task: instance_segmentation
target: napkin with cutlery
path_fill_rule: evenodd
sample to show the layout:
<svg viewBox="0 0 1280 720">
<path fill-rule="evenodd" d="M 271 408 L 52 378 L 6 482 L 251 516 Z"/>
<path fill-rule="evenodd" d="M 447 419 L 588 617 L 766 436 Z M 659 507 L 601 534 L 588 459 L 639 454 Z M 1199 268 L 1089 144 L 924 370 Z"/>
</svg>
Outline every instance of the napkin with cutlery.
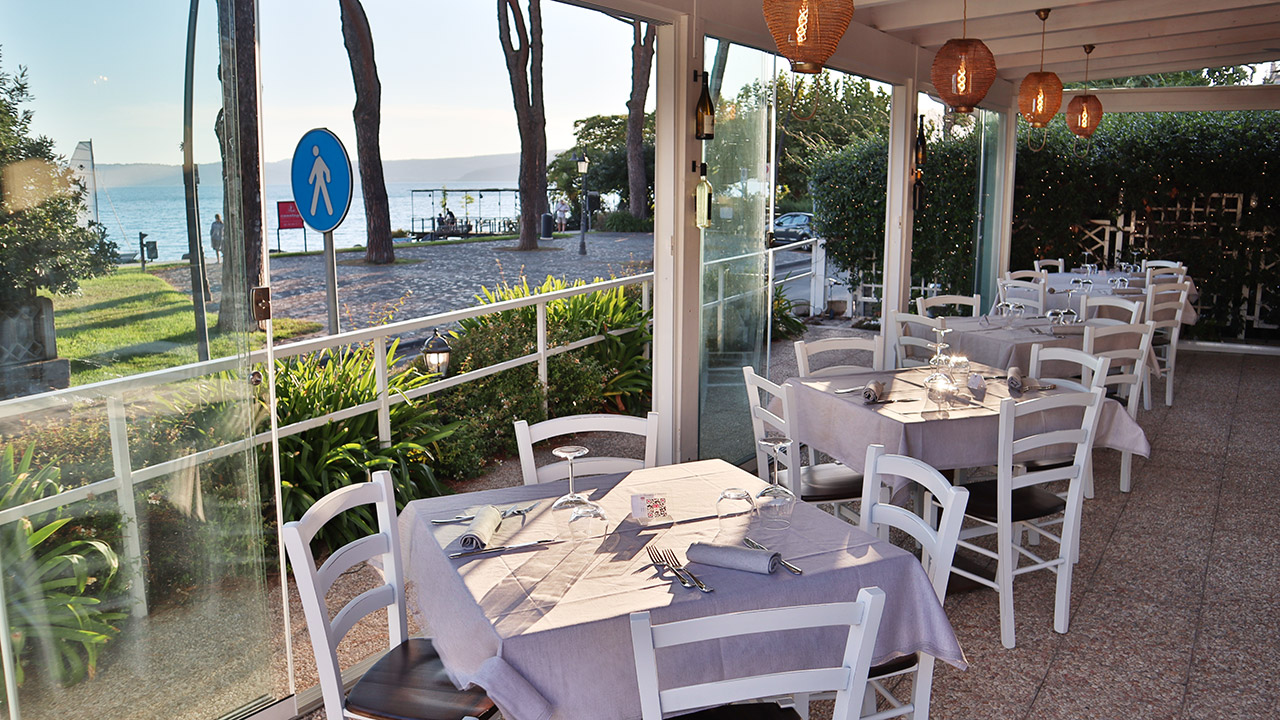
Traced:
<svg viewBox="0 0 1280 720">
<path fill-rule="evenodd" d="M 1007 371 L 1007 386 L 1011 391 L 1020 392 L 1024 387 L 1024 380 L 1021 369 L 1016 366 L 1010 366 Z"/>
<path fill-rule="evenodd" d="M 885 392 L 885 388 L 882 382 L 873 380 L 864 387 L 862 394 L 863 400 L 865 404 L 869 404 L 879 402 L 882 398 Z"/>
<path fill-rule="evenodd" d="M 772 551 L 752 549 L 747 547 L 722 545 L 706 543 L 693 543 L 686 552 L 686 556 L 690 562 L 762 574 L 770 574 L 776 571 L 781 560 L 780 554 Z"/>
<path fill-rule="evenodd" d="M 485 506 L 475 511 L 475 517 L 459 540 L 460 546 L 466 550 L 481 550 L 487 547 L 502 521 L 502 512 L 492 506 Z"/>
</svg>

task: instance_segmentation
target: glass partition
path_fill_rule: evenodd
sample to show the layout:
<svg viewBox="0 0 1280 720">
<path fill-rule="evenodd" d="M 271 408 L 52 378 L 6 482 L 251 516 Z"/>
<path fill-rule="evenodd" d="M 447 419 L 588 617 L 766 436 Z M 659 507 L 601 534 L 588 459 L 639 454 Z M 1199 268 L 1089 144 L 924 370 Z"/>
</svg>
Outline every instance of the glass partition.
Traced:
<svg viewBox="0 0 1280 720">
<path fill-rule="evenodd" d="M 767 215 L 772 191 L 767 164 L 770 140 L 770 82 L 775 64 L 771 54 L 708 37 L 705 51 L 716 114 L 715 136 L 703 145 L 708 180 L 713 187 L 709 226 L 702 232 L 702 335 L 700 393 L 699 456 L 741 462 L 755 454 L 741 367 L 749 365 L 764 372 L 769 312 L 766 241 Z"/>
<path fill-rule="evenodd" d="M 4 674 L 0 707 L 9 718 L 231 718 L 265 707 L 289 693 L 278 601 L 272 613 L 263 518 L 275 512 L 262 504 L 253 436 L 258 422 L 248 351 L 264 344 L 240 299 L 247 297 L 245 225 L 237 205 L 242 177 L 234 157 L 240 144 L 235 19 L 212 2 L 119 4 L 5 3 L 0 9 L 0 564 L 0 644 Z"/>
<path fill-rule="evenodd" d="M 1002 263 L 1000 253 L 1001 239 L 999 231 L 1002 163 L 1001 140 L 1008 122 L 1014 117 L 1010 114 L 978 109 L 975 114 L 980 132 L 977 205 L 977 218 L 974 241 L 975 289 L 984 299 L 984 310 L 990 307 L 997 295 L 997 283 Z"/>
</svg>

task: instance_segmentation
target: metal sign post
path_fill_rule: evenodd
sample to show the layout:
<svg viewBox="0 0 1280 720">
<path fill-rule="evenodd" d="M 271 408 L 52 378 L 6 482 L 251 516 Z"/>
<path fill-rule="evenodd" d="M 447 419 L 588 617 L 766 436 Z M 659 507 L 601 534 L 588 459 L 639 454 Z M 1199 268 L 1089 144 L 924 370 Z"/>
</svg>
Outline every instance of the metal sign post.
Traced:
<svg viewBox="0 0 1280 720">
<path fill-rule="evenodd" d="M 291 163 L 292 189 L 298 212 L 307 225 L 324 235 L 324 253 L 329 330 L 330 334 L 339 334 L 336 254 L 332 232 L 344 219 L 349 209 L 353 190 L 353 173 L 349 157 L 341 141 L 329 130 L 321 128 L 308 131 L 299 141 Z"/>
</svg>

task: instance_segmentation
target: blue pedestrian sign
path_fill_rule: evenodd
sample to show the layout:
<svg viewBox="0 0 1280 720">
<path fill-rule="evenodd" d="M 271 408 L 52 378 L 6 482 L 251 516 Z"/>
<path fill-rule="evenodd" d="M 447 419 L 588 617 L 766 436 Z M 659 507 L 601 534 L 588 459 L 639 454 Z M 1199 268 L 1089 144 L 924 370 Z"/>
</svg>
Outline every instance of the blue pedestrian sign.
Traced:
<svg viewBox="0 0 1280 720">
<path fill-rule="evenodd" d="M 291 179 L 293 194 L 299 213 L 308 226 L 321 233 L 330 232 L 341 224 L 349 209 L 353 190 L 353 174 L 351 164 L 345 148 L 336 135 L 327 129 L 320 128 L 308 131 L 300 140 L 293 156 L 291 167 Z"/>
</svg>

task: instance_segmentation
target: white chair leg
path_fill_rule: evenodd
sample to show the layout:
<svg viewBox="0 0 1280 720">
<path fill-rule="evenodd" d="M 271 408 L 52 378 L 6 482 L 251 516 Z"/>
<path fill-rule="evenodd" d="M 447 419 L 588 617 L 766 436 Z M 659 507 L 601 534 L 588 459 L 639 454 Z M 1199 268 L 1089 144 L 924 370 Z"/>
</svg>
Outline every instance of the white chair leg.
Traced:
<svg viewBox="0 0 1280 720">
<path fill-rule="evenodd" d="M 1120 486 L 1121 492 L 1126 493 L 1131 491 L 1132 453 L 1122 451 L 1120 475 Z"/>
<path fill-rule="evenodd" d="M 1081 524 L 1082 501 L 1078 495 L 1073 497 L 1069 495 L 1063 522 L 1062 544 L 1059 549 L 1059 557 L 1065 560 L 1057 566 L 1057 578 L 1055 598 L 1054 629 L 1061 634 L 1066 634 L 1069 626 L 1072 575 L 1074 567 L 1073 555 L 1078 554 L 1079 538 L 1079 531 Z"/>
<path fill-rule="evenodd" d="M 1166 382 L 1166 396 L 1165 398 L 1166 406 L 1172 406 L 1173 398 L 1173 385 L 1174 379 L 1175 357 L 1171 350 L 1165 374 Z"/>
<path fill-rule="evenodd" d="M 875 714 L 877 710 L 877 694 L 870 682 L 867 684 L 863 699 L 861 712 L 860 714 L 864 717 Z"/>
<path fill-rule="evenodd" d="M 1149 369 L 1144 369 L 1141 390 L 1143 397 L 1143 404 L 1144 410 L 1149 411 L 1153 408 L 1151 400 L 1152 391 L 1151 387 L 1152 383 L 1152 377 Z"/>
<path fill-rule="evenodd" d="M 1084 497 L 1087 499 L 1094 499 L 1093 465 L 1092 458 L 1092 453 L 1090 453 L 1085 470 L 1084 479 Z"/>
<path fill-rule="evenodd" d="M 794 709 L 802 720 L 809 720 L 809 716 L 810 702 L 808 693 L 798 693 L 793 695 Z"/>
<path fill-rule="evenodd" d="M 996 574 L 999 598 L 999 609 L 1002 646 L 1012 650 L 1015 646 L 1014 608 L 1013 603 L 1013 573 L 1016 562 L 1016 556 L 1010 534 L 1015 529 L 1002 526 L 998 534 L 998 560 Z"/>
<path fill-rule="evenodd" d="M 910 715 L 906 716 L 911 720 L 928 720 L 930 707 L 932 682 L 935 662 L 935 658 L 925 653 L 918 653 L 919 664 L 913 680 L 912 703 L 914 710 Z"/>
</svg>

